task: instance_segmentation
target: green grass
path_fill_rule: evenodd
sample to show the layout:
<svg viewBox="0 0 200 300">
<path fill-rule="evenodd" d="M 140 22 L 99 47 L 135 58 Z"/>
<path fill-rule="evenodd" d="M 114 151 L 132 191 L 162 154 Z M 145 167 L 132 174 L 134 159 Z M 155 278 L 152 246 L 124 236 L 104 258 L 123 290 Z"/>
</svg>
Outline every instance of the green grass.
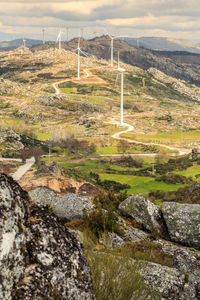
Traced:
<svg viewBox="0 0 200 300">
<path fill-rule="evenodd" d="M 35 133 L 37 137 L 38 140 L 44 141 L 49 139 L 50 137 L 51 139 L 51 134 L 46 133 L 42 133 L 37 131 Z"/>
<path fill-rule="evenodd" d="M 103 180 L 113 180 L 119 182 L 123 184 L 128 184 L 132 187 L 126 191 L 130 194 L 147 194 L 152 191 L 158 190 L 165 191 L 175 191 L 184 186 L 183 184 L 177 184 L 175 185 L 171 184 L 167 184 L 163 182 L 158 182 L 154 181 L 154 178 L 148 177 L 143 177 L 127 175 L 107 174 L 101 173 L 100 175 L 100 179 Z"/>
<path fill-rule="evenodd" d="M 74 88 L 61 88 L 61 89 L 63 93 L 72 94 L 70 93 L 76 94 L 77 93 L 77 89 L 73 87 Z"/>
<path fill-rule="evenodd" d="M 181 175 L 188 177 L 192 177 L 195 178 L 195 175 L 200 174 L 200 165 L 194 164 L 196 165 L 194 165 L 186 170 L 181 171 L 177 172 L 174 173 Z"/>
<path fill-rule="evenodd" d="M 64 168 L 72 168 L 89 175 L 90 172 L 94 172 L 99 174 L 101 180 L 113 180 L 121 183 L 122 184 L 128 184 L 132 187 L 128 191 L 129 194 L 147 194 L 152 191 L 158 190 L 165 191 L 175 191 L 184 186 L 183 184 L 167 184 L 163 182 L 156 182 L 154 178 L 150 177 L 145 177 L 129 175 L 109 174 L 106 173 L 106 169 L 110 166 L 109 163 L 103 164 L 98 161 L 90 160 L 89 159 L 78 163 L 74 163 L 60 162 L 60 166 Z M 112 170 L 137 170 L 132 168 L 126 168 L 118 166 L 112 166 Z M 150 163 L 150 159 L 146 159 L 146 165 L 149 165 L 148 162 Z"/>
<path fill-rule="evenodd" d="M 118 150 L 117 146 L 110 146 L 106 147 L 97 147 L 96 150 L 97 154 L 117 154 L 119 153 Z"/>
<path fill-rule="evenodd" d="M 182 132 L 177 130 L 178 131 L 172 131 L 169 133 L 159 133 L 152 135 L 145 134 L 139 135 L 131 133 L 126 133 L 121 135 L 124 137 L 129 138 L 136 140 L 145 142 L 169 144 L 174 143 L 183 143 L 193 142 L 197 140 L 200 140 L 200 132 L 199 130 L 193 131 L 186 131 Z"/>
</svg>

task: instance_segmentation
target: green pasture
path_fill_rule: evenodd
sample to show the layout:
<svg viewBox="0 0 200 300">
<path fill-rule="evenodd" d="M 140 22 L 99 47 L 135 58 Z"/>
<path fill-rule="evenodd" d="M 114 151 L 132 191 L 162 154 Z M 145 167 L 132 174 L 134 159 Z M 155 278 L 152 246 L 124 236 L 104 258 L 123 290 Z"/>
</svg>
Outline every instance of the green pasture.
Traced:
<svg viewBox="0 0 200 300">
<path fill-rule="evenodd" d="M 111 174 L 106 174 L 106 170 L 109 166 L 114 170 L 137 170 L 132 168 L 126 168 L 107 163 L 104 164 L 99 162 L 98 160 L 87 160 L 76 163 L 65 162 L 61 162 L 59 165 L 65 169 L 71 168 L 81 172 L 89 177 L 89 173 L 92 172 L 99 174 L 101 180 L 113 180 L 121 183 L 122 184 L 127 184 L 132 187 L 126 191 L 130 194 L 148 194 L 149 192 L 158 190 L 165 191 L 175 191 L 184 186 L 183 184 L 167 184 L 163 182 L 158 182 L 154 180 L 156 179 L 151 177 L 135 176 L 131 175 Z M 145 165 L 150 167 L 153 158 L 145 158 Z"/>
<path fill-rule="evenodd" d="M 128 138 L 139 141 L 149 143 L 158 143 L 171 145 L 169 144 L 173 143 L 177 143 L 182 144 L 190 142 L 200 141 L 200 132 L 199 130 L 189 131 L 182 131 L 179 130 L 175 131 L 158 133 L 153 135 L 144 134 L 136 135 L 138 134 L 128 133 L 122 134 L 122 137 Z"/>
<path fill-rule="evenodd" d="M 175 191 L 184 186 L 183 184 L 167 184 L 163 182 L 157 182 L 153 179 L 155 178 L 148 177 L 144 177 L 128 175 L 108 174 L 101 173 L 100 175 L 100 179 L 103 180 L 113 180 L 121 183 L 122 184 L 127 184 L 131 186 L 132 187 L 126 191 L 130 194 L 148 194 L 149 192 L 158 190 L 163 191 Z"/>
<path fill-rule="evenodd" d="M 195 179 L 195 175 L 196 175 L 200 174 L 200 165 L 196 164 L 195 164 L 191 167 L 190 167 L 186 170 L 181 171 L 177 172 L 174 173 L 188 177 L 193 177 L 191 178 Z"/>
</svg>

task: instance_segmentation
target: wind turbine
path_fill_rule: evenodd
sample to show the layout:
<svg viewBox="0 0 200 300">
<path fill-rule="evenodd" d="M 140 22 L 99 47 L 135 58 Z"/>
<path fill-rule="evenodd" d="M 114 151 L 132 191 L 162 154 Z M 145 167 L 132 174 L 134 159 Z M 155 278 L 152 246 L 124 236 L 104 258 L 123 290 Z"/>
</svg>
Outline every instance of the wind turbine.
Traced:
<svg viewBox="0 0 200 300">
<path fill-rule="evenodd" d="M 68 42 L 69 34 L 69 29 L 70 28 L 66 27 L 66 34 L 67 40 Z"/>
<path fill-rule="evenodd" d="M 61 45 L 62 35 L 63 33 L 60 29 L 56 42 L 57 43 L 58 41 L 59 45 L 59 49 L 61 49 Z"/>
<path fill-rule="evenodd" d="M 23 46 L 26 47 L 26 41 L 27 40 L 23 39 Z"/>
<path fill-rule="evenodd" d="M 43 35 L 43 44 L 45 44 L 45 29 L 44 28 L 42 29 Z"/>
<path fill-rule="evenodd" d="M 81 52 L 84 56 L 88 57 L 86 53 L 83 52 L 80 48 L 80 36 L 78 39 L 78 47 L 75 51 L 74 49 L 75 53 L 77 50 L 78 54 L 78 70 L 77 75 L 78 73 L 77 77 L 77 80 L 80 80 L 80 56 Z"/>
<path fill-rule="evenodd" d="M 108 34 L 108 31 L 107 34 L 110 38 L 111 40 L 111 47 L 110 45 L 111 53 L 111 63 L 110 64 L 112 68 L 113 66 L 113 59 L 114 45 L 114 39 L 122 37 L 123 36 L 115 36 Z"/>
<path fill-rule="evenodd" d="M 120 67 L 120 51 L 118 49 L 118 70 Z"/>
<path fill-rule="evenodd" d="M 119 73 L 120 71 L 121 75 L 121 92 L 120 107 L 120 125 L 121 125 L 125 124 L 123 122 L 123 97 L 124 81 L 124 75 L 125 69 L 119 67 L 118 70 Z"/>
</svg>

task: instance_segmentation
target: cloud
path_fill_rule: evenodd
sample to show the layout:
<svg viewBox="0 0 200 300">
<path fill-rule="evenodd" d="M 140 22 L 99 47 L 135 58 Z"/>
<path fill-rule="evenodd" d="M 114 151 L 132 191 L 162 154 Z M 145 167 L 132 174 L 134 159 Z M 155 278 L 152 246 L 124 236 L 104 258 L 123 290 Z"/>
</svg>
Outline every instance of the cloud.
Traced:
<svg viewBox="0 0 200 300">
<path fill-rule="evenodd" d="M 155 35 L 165 33 L 172 37 L 177 33 L 177 37 L 182 37 L 183 33 L 187 33 L 187 37 L 191 39 L 199 39 L 200 22 L 199 20 L 200 10 L 199 0 L 143 0 L 57 0 L 59 1 L 51 0 L 23 0 L 16 1 L 8 0 L 0 1 L 0 28 L 9 34 L 10 31 L 19 35 L 24 35 L 26 30 L 29 37 L 33 36 L 38 38 L 41 34 L 41 28 L 48 28 L 48 34 L 50 39 L 60 27 L 71 27 L 71 34 L 77 34 L 77 27 L 86 27 L 88 32 L 96 31 L 98 30 L 102 32 L 104 27 L 109 27 L 109 31 L 113 33 L 117 32 L 121 34 L 125 33 L 131 35 L 144 35 L 150 33 Z"/>
</svg>

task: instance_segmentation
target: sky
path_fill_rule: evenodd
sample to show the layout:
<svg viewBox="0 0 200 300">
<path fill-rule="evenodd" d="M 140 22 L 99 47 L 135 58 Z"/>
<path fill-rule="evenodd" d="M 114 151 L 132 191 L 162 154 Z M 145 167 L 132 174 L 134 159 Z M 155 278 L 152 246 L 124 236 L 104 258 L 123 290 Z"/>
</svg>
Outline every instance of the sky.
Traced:
<svg viewBox="0 0 200 300">
<path fill-rule="evenodd" d="M 200 42 L 200 0 L 60 0 L 56 1 L 52 0 L 19 0 L 14 1 L 10 0 L 5 1 L 0 0 L 0 41 L 18 38 L 27 38 L 42 39 L 42 29 L 45 28 L 45 36 L 46 40 L 55 40 L 58 34 L 60 27 L 63 33 L 63 40 L 67 39 L 67 29 L 68 27 L 68 39 L 78 36 L 80 31 L 84 38 L 89 38 L 108 33 L 119 36 L 140 37 L 144 36 L 165 37 L 192 40 L 190 41 Z"/>
</svg>

